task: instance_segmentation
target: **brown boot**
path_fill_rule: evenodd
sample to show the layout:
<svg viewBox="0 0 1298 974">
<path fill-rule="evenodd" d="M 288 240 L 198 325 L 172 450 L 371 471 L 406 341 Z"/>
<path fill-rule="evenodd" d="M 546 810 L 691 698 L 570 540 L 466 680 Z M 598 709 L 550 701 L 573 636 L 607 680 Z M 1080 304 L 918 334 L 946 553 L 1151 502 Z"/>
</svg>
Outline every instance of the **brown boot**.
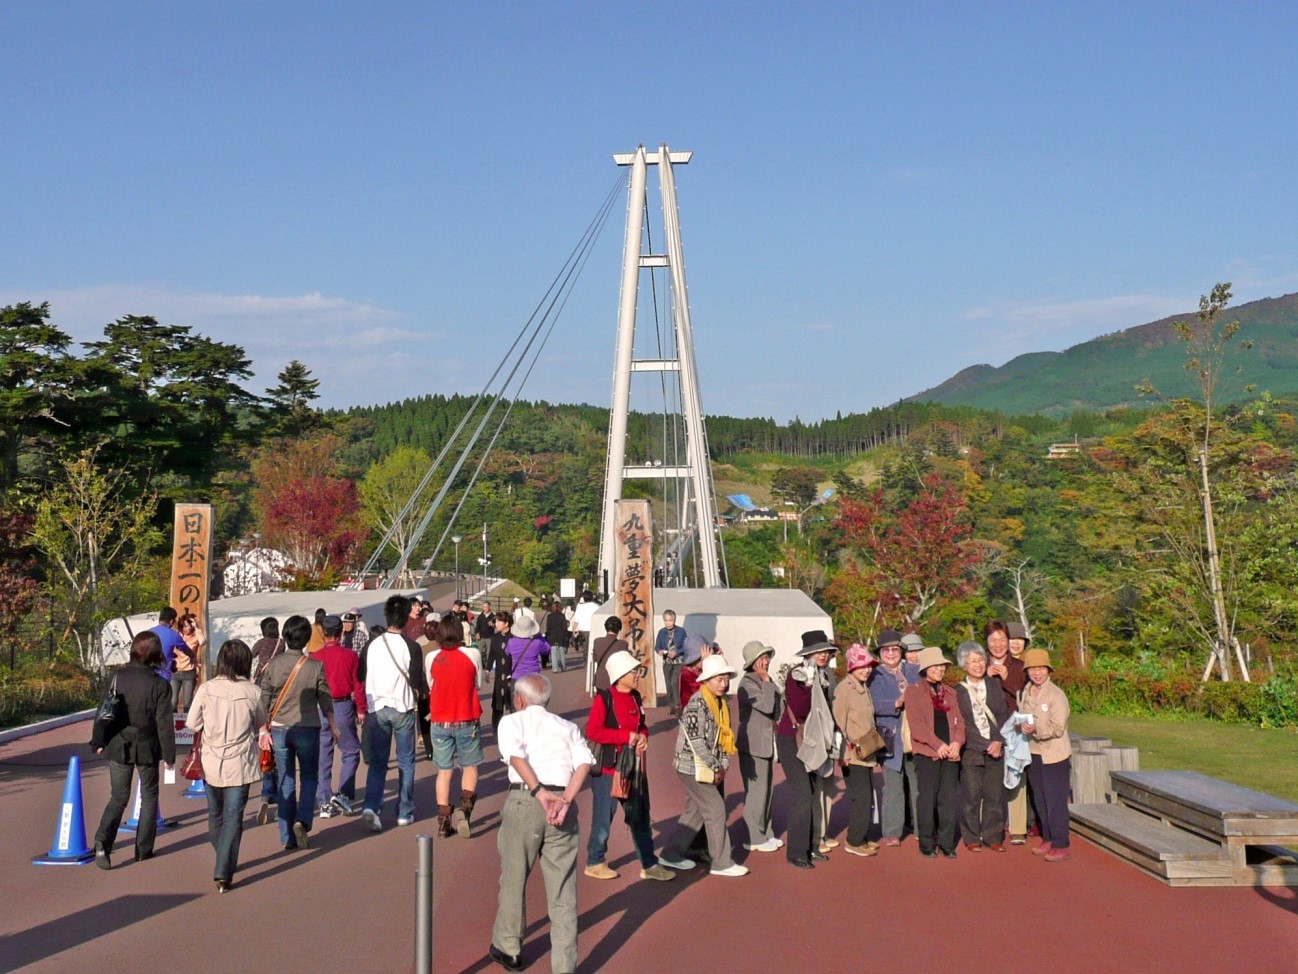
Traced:
<svg viewBox="0 0 1298 974">
<path fill-rule="evenodd" d="M 438 813 L 437 836 L 443 838 L 451 837 L 456 834 L 455 830 L 452 826 L 451 822 L 452 814 L 452 809 L 450 805 L 438 805 Z"/>
<path fill-rule="evenodd" d="M 470 825 L 471 817 L 476 801 L 476 792 L 463 792 L 459 805 L 452 814 L 452 825 L 458 834 L 463 838 L 470 838 Z"/>
</svg>

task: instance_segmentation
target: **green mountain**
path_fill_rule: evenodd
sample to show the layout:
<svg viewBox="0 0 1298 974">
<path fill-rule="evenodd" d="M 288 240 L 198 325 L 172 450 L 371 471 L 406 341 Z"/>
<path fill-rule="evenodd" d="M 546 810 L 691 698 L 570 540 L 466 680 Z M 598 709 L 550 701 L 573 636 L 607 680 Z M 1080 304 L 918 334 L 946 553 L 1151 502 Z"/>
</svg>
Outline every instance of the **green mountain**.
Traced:
<svg viewBox="0 0 1298 974">
<path fill-rule="evenodd" d="M 1060 417 L 1078 410 L 1098 410 L 1145 402 L 1134 388 L 1147 379 L 1167 398 L 1198 394 L 1195 382 L 1185 370 L 1186 349 L 1171 325 L 1177 321 L 1195 322 L 1193 311 L 1106 335 L 1059 352 L 1039 352 L 1020 355 L 999 368 L 984 364 L 968 367 L 941 384 L 909 398 L 914 401 L 928 401 L 1002 411 L 1007 414 L 1036 413 Z M 1298 297 L 1297 293 L 1243 304 L 1226 310 L 1224 321 L 1238 320 L 1241 324 L 1237 340 L 1253 340 L 1254 348 L 1228 355 L 1228 373 L 1219 389 L 1221 402 L 1246 398 L 1248 385 L 1277 394 L 1298 391 Z"/>
</svg>

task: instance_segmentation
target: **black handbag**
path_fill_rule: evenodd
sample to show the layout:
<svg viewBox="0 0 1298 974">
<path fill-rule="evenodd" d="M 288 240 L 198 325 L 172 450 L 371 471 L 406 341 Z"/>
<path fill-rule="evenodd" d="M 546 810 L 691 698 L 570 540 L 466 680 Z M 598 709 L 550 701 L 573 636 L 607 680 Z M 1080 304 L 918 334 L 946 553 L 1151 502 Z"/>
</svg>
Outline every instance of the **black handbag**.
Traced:
<svg viewBox="0 0 1298 974">
<path fill-rule="evenodd" d="M 93 722 L 91 744 L 96 749 L 102 749 L 129 724 L 129 714 L 125 699 L 117 690 L 117 674 L 115 673 L 111 684 L 97 708 Z"/>
</svg>

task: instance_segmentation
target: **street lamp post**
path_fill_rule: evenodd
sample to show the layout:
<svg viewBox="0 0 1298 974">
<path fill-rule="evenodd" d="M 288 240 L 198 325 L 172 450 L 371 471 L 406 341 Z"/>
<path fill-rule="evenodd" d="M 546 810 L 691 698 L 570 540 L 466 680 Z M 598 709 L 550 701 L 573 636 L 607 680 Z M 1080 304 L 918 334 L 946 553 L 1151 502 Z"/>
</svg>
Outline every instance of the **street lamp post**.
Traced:
<svg viewBox="0 0 1298 974">
<path fill-rule="evenodd" d="M 455 556 L 455 578 L 456 600 L 460 599 L 462 596 L 459 567 L 459 546 L 463 539 L 462 536 L 456 535 L 451 537 L 454 546 Z"/>
</svg>

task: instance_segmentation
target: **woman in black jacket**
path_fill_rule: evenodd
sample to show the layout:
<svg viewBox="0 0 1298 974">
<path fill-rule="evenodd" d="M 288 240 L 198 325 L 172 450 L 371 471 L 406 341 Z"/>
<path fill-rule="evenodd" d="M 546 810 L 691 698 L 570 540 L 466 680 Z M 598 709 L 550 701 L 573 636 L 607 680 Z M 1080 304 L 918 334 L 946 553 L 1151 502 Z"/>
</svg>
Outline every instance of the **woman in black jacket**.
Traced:
<svg viewBox="0 0 1298 974">
<path fill-rule="evenodd" d="M 159 790 L 159 761 L 169 770 L 174 764 L 176 748 L 174 720 L 170 687 L 154 670 L 164 662 L 161 641 L 155 632 L 146 631 L 136 635 L 132 641 L 129 662 L 118 670 L 114 678 L 117 693 L 124 699 L 128 716 L 127 725 L 106 741 L 99 739 L 100 726 L 97 720 L 92 744 L 97 754 L 103 754 L 109 762 L 111 796 L 102 816 L 95 838 L 96 864 L 104 870 L 112 868 L 110 858 L 124 812 L 129 801 L 133 769 L 138 770 L 141 786 L 141 806 L 135 840 L 135 857 L 137 861 L 153 858 Z"/>
<path fill-rule="evenodd" d="M 1004 742 L 1000 729 L 1008 719 L 1010 713 L 1000 678 L 986 675 L 988 668 L 988 654 L 981 644 L 967 640 L 958 647 L 957 660 L 967 677 L 955 687 L 958 705 L 965 722 L 966 743 L 961 752 L 960 786 L 963 804 L 960 826 L 966 847 L 972 853 L 985 848 L 1004 853 L 1004 808 L 1003 804 Z"/>
</svg>

